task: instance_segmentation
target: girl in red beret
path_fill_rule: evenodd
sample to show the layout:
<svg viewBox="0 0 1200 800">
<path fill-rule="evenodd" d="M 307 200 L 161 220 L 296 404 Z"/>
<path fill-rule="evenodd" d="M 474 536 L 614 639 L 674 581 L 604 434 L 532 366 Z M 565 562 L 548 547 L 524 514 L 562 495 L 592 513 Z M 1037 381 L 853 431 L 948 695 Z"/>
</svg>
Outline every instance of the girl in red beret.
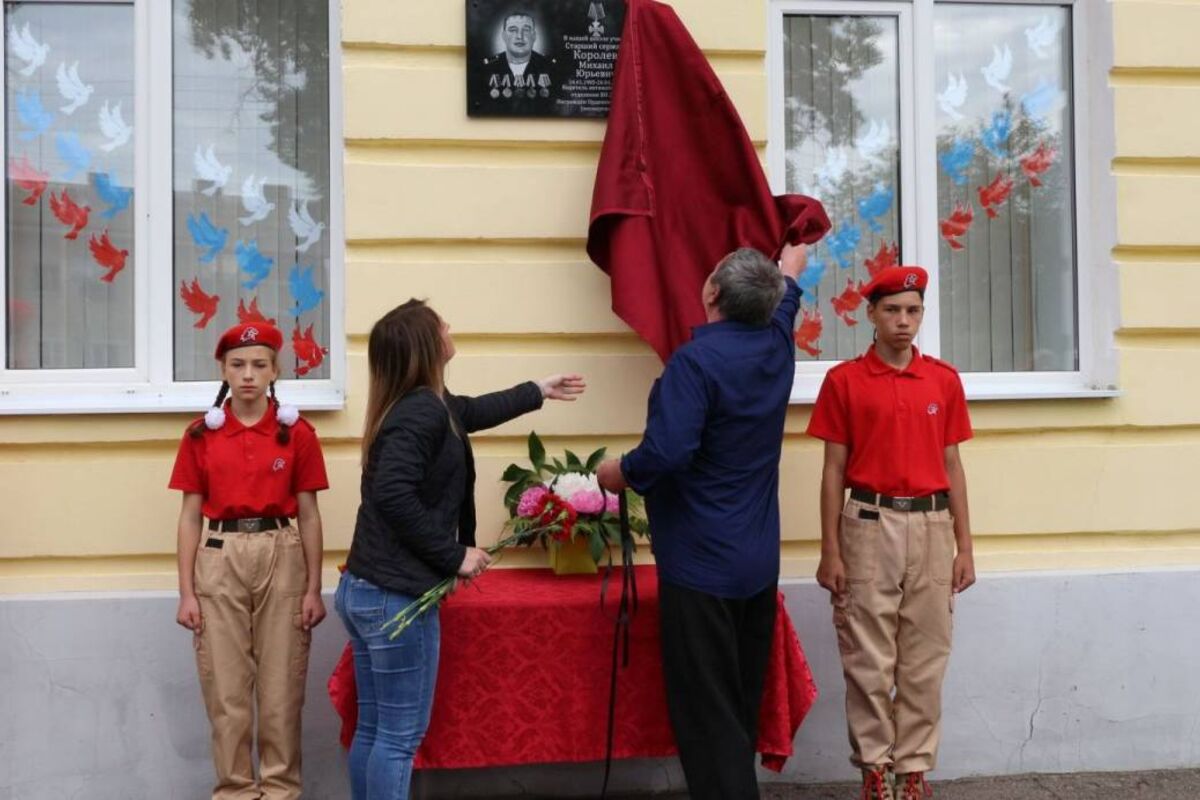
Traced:
<svg viewBox="0 0 1200 800">
<path fill-rule="evenodd" d="M 169 486 L 184 493 L 178 528 L 179 607 L 176 622 L 192 631 L 202 692 L 212 728 L 212 753 L 218 780 L 211 795 L 216 800 L 253 797 L 275 800 L 300 798 L 301 713 L 312 629 L 327 615 L 321 598 L 322 530 L 316 492 L 329 487 L 322 453 L 315 429 L 290 406 L 281 405 L 274 394 L 283 335 L 271 324 L 249 323 L 232 327 L 221 336 L 215 353 L 224 379 L 212 408 L 189 426 L 181 442 Z M 259 775 L 255 777 L 251 757 L 256 717 Z"/>
</svg>

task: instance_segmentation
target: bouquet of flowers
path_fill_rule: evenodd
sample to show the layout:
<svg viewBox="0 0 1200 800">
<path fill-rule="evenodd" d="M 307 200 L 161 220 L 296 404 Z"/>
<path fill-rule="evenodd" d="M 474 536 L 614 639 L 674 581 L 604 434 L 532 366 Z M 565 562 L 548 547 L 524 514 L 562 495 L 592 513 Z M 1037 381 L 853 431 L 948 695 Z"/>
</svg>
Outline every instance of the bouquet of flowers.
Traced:
<svg viewBox="0 0 1200 800">
<path fill-rule="evenodd" d="M 565 451 L 565 461 L 554 458 L 547 462 L 545 448 L 536 433 L 531 433 L 528 440 L 531 470 L 512 463 L 501 478 L 511 484 L 505 496 L 505 502 L 510 514 L 505 535 L 495 544 L 484 548 L 489 555 L 498 558 L 509 547 L 540 545 L 551 547 L 586 537 L 592 558 L 598 564 L 611 543 L 620 542 L 619 497 L 600 489 L 594 472 L 604 458 L 607 449 L 600 448 L 583 461 L 570 451 Z M 456 587 L 458 579 L 453 576 L 440 582 L 383 625 L 392 639 L 396 638 L 422 614 L 441 603 Z M 626 495 L 631 530 L 641 536 L 648 536 L 648 527 L 641 510 L 641 499 L 628 490 Z"/>
<path fill-rule="evenodd" d="M 504 499 L 510 515 L 508 526 L 516 536 L 538 530 L 537 536 L 523 537 L 522 544 L 531 545 L 536 541 L 551 547 L 581 539 L 586 540 L 593 561 L 599 562 L 612 544 L 620 540 L 619 499 L 617 495 L 601 490 L 595 472 L 605 456 L 607 448 L 600 448 L 583 460 L 569 450 L 564 451 L 564 461 L 557 458 L 547 459 L 545 447 L 536 433 L 531 433 L 528 440 L 529 458 L 533 469 L 510 463 L 501 479 L 510 484 Z M 648 536 L 648 527 L 641 510 L 641 502 L 635 493 L 626 490 L 626 501 L 629 508 L 631 530 L 641 536 Z"/>
</svg>

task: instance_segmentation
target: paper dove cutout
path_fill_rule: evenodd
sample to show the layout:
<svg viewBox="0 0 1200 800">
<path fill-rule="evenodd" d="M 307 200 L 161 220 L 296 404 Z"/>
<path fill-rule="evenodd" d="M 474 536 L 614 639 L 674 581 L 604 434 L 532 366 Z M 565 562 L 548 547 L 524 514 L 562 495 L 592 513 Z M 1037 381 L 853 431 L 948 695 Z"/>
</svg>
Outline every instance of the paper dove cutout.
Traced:
<svg viewBox="0 0 1200 800">
<path fill-rule="evenodd" d="M 871 162 L 877 161 L 880 154 L 891 142 L 890 128 L 886 122 L 875 120 L 871 120 L 864 132 L 859 135 L 856 142 L 856 148 L 860 156 L 865 160 Z"/>
<path fill-rule="evenodd" d="M 228 229 L 215 227 L 209 219 L 206 213 L 202 212 L 199 216 L 189 215 L 187 221 L 187 227 L 197 248 L 206 251 L 199 259 L 200 263 L 211 263 L 224 247 L 228 238 Z"/>
<path fill-rule="evenodd" d="M 1040 120 L 1052 110 L 1059 96 L 1059 91 L 1056 85 L 1043 78 L 1039 83 L 1036 88 L 1021 97 L 1021 103 L 1026 115 L 1036 120 Z"/>
<path fill-rule="evenodd" d="M 99 113 L 99 124 L 102 134 L 108 141 L 101 145 L 102 150 L 109 152 L 128 143 L 134 130 L 123 119 L 120 101 L 111 110 L 107 100 Z"/>
<path fill-rule="evenodd" d="M 111 219 L 118 213 L 128 208 L 132 195 L 132 189 L 116 185 L 110 173 L 97 173 L 94 178 L 94 185 L 97 193 L 102 202 L 110 207 L 99 215 L 105 219 Z"/>
<path fill-rule="evenodd" d="M 980 70 L 988 85 L 1000 93 L 1006 93 L 1010 88 L 1005 83 L 1011 73 L 1013 62 L 1011 49 L 1006 43 L 1002 51 L 998 45 L 993 45 L 993 58 L 990 64 Z"/>
<path fill-rule="evenodd" d="M 1052 47 L 1055 43 L 1058 35 L 1059 25 L 1047 14 L 1042 17 L 1037 26 L 1025 29 L 1025 35 L 1029 49 L 1037 58 L 1042 59 L 1050 57 Z"/>
<path fill-rule="evenodd" d="M 194 155 L 194 168 L 199 180 L 211 182 L 211 186 L 202 190 L 202 194 L 210 197 L 227 184 L 232 172 L 232 167 L 221 163 L 215 155 L 215 145 L 210 144 L 205 152 L 198 145 Z"/>
<path fill-rule="evenodd" d="M 297 205 L 290 207 L 288 217 L 289 223 L 296 237 L 303 240 L 296 248 L 298 252 L 305 252 L 321 238 L 321 234 L 325 227 L 324 222 L 315 222 L 309 214 L 306 202 L 298 209 Z"/>
<path fill-rule="evenodd" d="M 78 62 L 73 63 L 69 69 L 64 62 L 60 62 L 56 74 L 56 80 L 59 92 L 68 103 L 60 108 L 63 113 L 69 115 L 87 103 L 94 90 L 93 86 L 84 84 L 80 78 L 78 71 Z"/>
<path fill-rule="evenodd" d="M 833 191 L 844 175 L 848 167 L 848 155 L 843 147 L 829 150 L 825 163 L 815 171 L 815 177 L 819 185 L 826 191 Z"/>
<path fill-rule="evenodd" d="M 969 167 L 974 157 L 975 149 L 974 144 L 968 139 L 957 139 L 948 150 L 938 155 L 938 160 L 943 169 L 955 184 L 964 186 L 967 182 L 966 171 Z"/>
<path fill-rule="evenodd" d="M 276 206 L 266 200 L 263 190 L 266 181 L 265 177 L 257 181 L 252 173 L 242 184 L 242 202 L 244 209 L 248 212 L 248 216 L 241 217 L 239 221 L 244 227 L 265 219 Z"/>
<path fill-rule="evenodd" d="M 1006 111 L 998 111 L 993 113 L 991 123 L 981 133 L 980 139 L 985 148 L 995 157 L 1003 159 L 1006 155 L 1006 147 L 1011 131 L 1011 114 Z"/>
<path fill-rule="evenodd" d="M 242 283 L 243 287 L 250 290 L 256 289 L 259 284 L 268 277 L 275 260 L 263 255 L 259 250 L 257 240 L 251 240 L 248 244 L 240 240 L 235 244 L 235 253 L 239 269 L 248 275 L 249 279 Z"/>
<path fill-rule="evenodd" d="M 965 104 L 968 89 L 968 85 L 964 76 L 961 72 L 956 76 L 952 74 L 948 76 L 947 88 L 941 93 L 937 95 L 938 104 L 944 112 L 953 119 L 957 120 L 962 119 L 962 114 L 957 110 Z"/>
<path fill-rule="evenodd" d="M 826 236 L 825 241 L 829 251 L 837 261 L 840 268 L 845 269 L 853 266 L 853 254 L 861 239 L 861 229 L 846 220 L 836 232 Z"/>
<path fill-rule="evenodd" d="M 53 114 L 45 110 L 39 93 L 35 91 L 21 91 L 17 92 L 15 100 L 18 117 L 22 125 L 29 129 L 20 133 L 19 138 L 28 141 L 36 138 L 48 130 L 53 121 Z"/>
<path fill-rule="evenodd" d="M 36 41 L 30 31 L 30 25 L 27 21 L 19 32 L 15 26 L 10 24 L 8 39 L 8 46 L 18 59 L 27 62 L 25 66 L 18 71 L 23 77 L 29 77 L 40 67 L 44 64 L 49 53 L 49 46 Z"/>
<path fill-rule="evenodd" d="M 60 157 L 66 165 L 66 169 L 62 176 L 64 180 L 72 180 L 77 174 L 87 171 L 91 164 L 91 153 L 81 143 L 77 134 L 72 131 L 58 133 L 55 138 L 56 147 Z"/>
<path fill-rule="evenodd" d="M 867 223 L 870 230 L 878 234 L 884 231 L 877 218 L 888 213 L 892 205 L 894 194 L 893 190 L 882 183 L 877 183 L 871 194 L 858 200 L 857 207 L 860 215 Z"/>
<path fill-rule="evenodd" d="M 294 307 L 288 311 L 297 318 L 302 314 L 317 307 L 324 296 L 324 292 L 316 288 L 313 279 L 314 267 L 303 268 L 300 264 L 296 264 L 289 273 L 288 285 L 290 293 L 294 301 Z"/>
</svg>

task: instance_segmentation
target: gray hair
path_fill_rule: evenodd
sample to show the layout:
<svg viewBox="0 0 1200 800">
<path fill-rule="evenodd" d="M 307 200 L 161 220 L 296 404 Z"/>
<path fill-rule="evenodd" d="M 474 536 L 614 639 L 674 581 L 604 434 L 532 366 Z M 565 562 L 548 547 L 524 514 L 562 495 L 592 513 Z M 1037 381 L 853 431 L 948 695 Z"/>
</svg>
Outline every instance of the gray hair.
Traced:
<svg viewBox="0 0 1200 800">
<path fill-rule="evenodd" d="M 727 255 L 718 265 L 712 276 L 712 281 L 719 293 L 715 304 L 725 319 L 758 326 L 767 325 L 785 293 L 786 285 L 779 267 L 757 249 L 742 247 Z"/>
</svg>

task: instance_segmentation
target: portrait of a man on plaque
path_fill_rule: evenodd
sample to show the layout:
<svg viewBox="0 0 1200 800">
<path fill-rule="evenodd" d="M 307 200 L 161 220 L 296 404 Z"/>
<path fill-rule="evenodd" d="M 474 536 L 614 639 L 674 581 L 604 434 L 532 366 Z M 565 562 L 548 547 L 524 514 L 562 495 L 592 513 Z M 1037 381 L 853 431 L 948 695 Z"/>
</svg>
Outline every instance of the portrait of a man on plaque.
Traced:
<svg viewBox="0 0 1200 800">
<path fill-rule="evenodd" d="M 607 115 L 612 79 L 624 13 L 624 0 L 467 0 L 468 114 L 472 116 L 562 117 Z"/>
</svg>

